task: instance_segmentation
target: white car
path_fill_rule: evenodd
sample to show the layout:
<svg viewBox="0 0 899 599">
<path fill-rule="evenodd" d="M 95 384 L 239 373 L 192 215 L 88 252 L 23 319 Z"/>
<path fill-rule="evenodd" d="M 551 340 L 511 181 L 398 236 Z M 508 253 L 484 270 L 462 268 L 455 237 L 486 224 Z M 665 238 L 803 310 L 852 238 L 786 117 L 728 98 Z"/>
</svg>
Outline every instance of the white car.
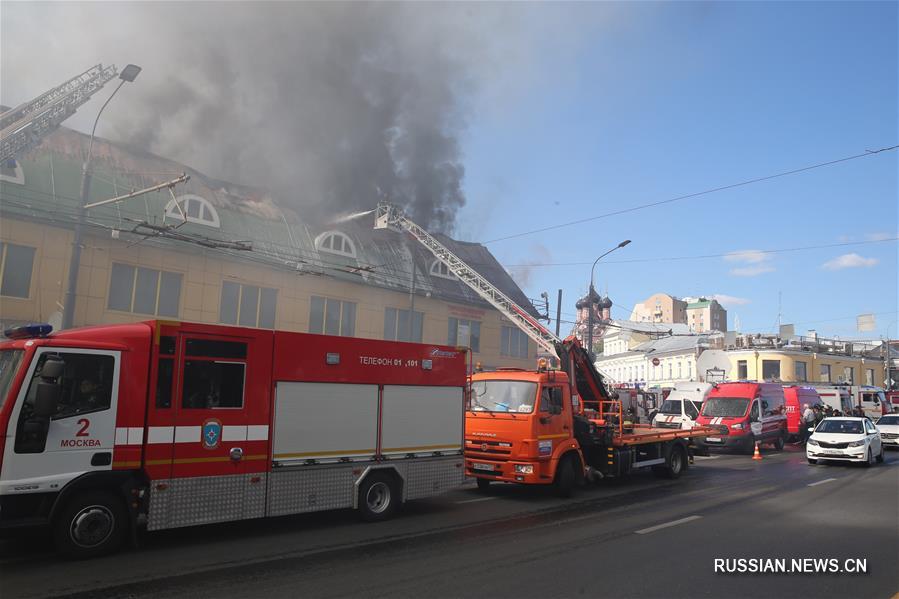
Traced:
<svg viewBox="0 0 899 599">
<path fill-rule="evenodd" d="M 876 425 L 881 434 L 881 438 L 883 445 L 887 448 L 892 447 L 899 448 L 899 414 L 884 415 L 878 420 Z"/>
<path fill-rule="evenodd" d="M 876 462 L 883 462 L 883 446 L 880 433 L 875 425 L 867 418 L 855 417 L 826 418 L 819 423 L 806 444 L 807 460 L 812 465 L 824 460 L 832 460 L 864 463 L 869 466 Z"/>
</svg>

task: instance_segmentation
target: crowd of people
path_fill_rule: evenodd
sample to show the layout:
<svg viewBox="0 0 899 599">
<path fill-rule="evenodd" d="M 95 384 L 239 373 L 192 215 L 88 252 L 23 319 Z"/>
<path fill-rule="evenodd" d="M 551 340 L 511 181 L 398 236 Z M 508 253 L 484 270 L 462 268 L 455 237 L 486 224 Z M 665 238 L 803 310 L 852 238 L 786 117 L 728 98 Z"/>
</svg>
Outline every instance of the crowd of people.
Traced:
<svg viewBox="0 0 899 599">
<path fill-rule="evenodd" d="M 815 404 L 813 407 L 808 404 L 803 404 L 803 410 L 800 416 L 800 437 L 797 444 L 804 445 L 812 433 L 811 432 L 824 418 L 845 416 L 856 417 L 867 417 L 861 406 L 855 406 L 845 414 L 829 405 Z"/>
</svg>

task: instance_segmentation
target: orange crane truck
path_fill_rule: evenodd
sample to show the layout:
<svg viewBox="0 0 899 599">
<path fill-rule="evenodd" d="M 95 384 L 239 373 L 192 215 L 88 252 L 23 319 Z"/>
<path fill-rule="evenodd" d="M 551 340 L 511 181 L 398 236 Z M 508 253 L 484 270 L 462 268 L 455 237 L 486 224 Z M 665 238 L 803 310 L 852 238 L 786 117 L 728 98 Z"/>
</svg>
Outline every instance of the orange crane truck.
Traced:
<svg viewBox="0 0 899 599">
<path fill-rule="evenodd" d="M 554 485 L 559 495 L 568 496 L 582 481 L 625 475 L 638 468 L 649 467 L 658 475 L 676 479 L 690 463 L 690 439 L 713 434 L 713 429 L 704 426 L 686 430 L 654 428 L 625 421 L 617 394 L 610 393 L 586 351 L 574 336 L 561 340 L 429 233 L 411 220 L 396 206 L 381 202 L 376 209 L 375 229 L 387 228 L 407 233 L 425 246 L 455 275 L 522 330 L 544 350 L 559 357 L 559 369 L 549 368 L 545 360 L 540 360 L 536 370 L 501 368 L 493 372 L 472 372 L 466 420 L 464 454 L 466 475 L 476 478 L 479 489 L 486 490 L 493 481 L 526 484 Z"/>
</svg>

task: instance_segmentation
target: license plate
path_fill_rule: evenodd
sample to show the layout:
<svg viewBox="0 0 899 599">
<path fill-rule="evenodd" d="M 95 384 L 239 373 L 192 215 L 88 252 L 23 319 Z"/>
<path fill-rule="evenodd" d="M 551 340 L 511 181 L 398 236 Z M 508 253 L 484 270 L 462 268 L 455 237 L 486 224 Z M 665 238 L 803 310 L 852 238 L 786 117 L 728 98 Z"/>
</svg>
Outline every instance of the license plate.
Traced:
<svg viewBox="0 0 899 599">
<path fill-rule="evenodd" d="M 490 464 L 474 463 L 473 462 L 472 467 L 474 470 L 487 471 L 494 471 L 494 466 Z"/>
<path fill-rule="evenodd" d="M 836 451 L 822 451 L 824 452 L 820 452 L 824 455 L 843 455 L 842 452 Z"/>
<path fill-rule="evenodd" d="M 721 438 L 717 437 L 706 437 L 706 441 L 709 442 L 721 442 Z"/>
</svg>

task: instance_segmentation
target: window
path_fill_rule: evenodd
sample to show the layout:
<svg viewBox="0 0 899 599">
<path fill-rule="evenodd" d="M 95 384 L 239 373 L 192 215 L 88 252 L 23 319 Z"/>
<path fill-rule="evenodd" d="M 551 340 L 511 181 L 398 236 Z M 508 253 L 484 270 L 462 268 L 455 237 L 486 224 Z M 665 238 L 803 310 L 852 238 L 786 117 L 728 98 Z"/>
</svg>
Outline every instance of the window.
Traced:
<svg viewBox="0 0 899 599">
<path fill-rule="evenodd" d="M 540 412 L 549 413 L 561 413 L 563 404 L 563 392 L 561 387 L 551 387 L 547 388 L 543 388 L 541 392 L 540 407 Z"/>
<path fill-rule="evenodd" d="M 762 360 L 762 376 L 763 380 L 779 380 L 781 375 L 780 370 L 780 360 Z"/>
<path fill-rule="evenodd" d="M 34 262 L 35 248 L 7 243 L 0 243 L 0 295 L 11 297 L 28 298 Z"/>
<path fill-rule="evenodd" d="M 352 337 L 354 335 L 356 311 L 356 303 L 313 296 L 310 303 L 310 311 L 309 332 L 314 333 Z"/>
<path fill-rule="evenodd" d="M 828 364 L 820 364 L 820 382 L 831 382 L 831 366 Z"/>
<path fill-rule="evenodd" d="M 801 382 L 807 380 L 807 363 L 802 361 L 796 361 L 794 364 L 794 377 L 795 381 Z"/>
<path fill-rule="evenodd" d="M 874 369 L 866 369 L 865 374 L 865 384 L 871 386 L 875 385 L 874 384 Z"/>
<path fill-rule="evenodd" d="M 759 421 L 759 404 L 757 401 L 753 403 L 750 412 L 750 421 Z"/>
<path fill-rule="evenodd" d="M 450 317 L 448 325 L 448 345 L 469 347 L 474 352 L 479 352 L 480 338 L 480 329 L 481 323 L 477 321 L 466 320 Z"/>
<path fill-rule="evenodd" d="M 671 362 L 668 362 L 668 379 L 672 379 L 673 377 L 673 366 Z"/>
<path fill-rule="evenodd" d="M 528 338 L 526 334 L 516 327 L 511 327 L 503 326 L 501 329 L 501 355 L 519 358 L 529 358 Z"/>
<path fill-rule="evenodd" d="M 155 315 L 177 317 L 180 300 L 180 293 L 182 281 L 182 274 L 169 272 L 117 263 L 113 262 L 108 300 L 108 308 L 112 310 Z"/>
<path fill-rule="evenodd" d="M 8 182 L 23 185 L 25 184 L 24 172 L 20 164 L 14 159 L 9 159 L 4 161 L 0 167 L 0 181 Z"/>
<path fill-rule="evenodd" d="M 356 258 L 356 249 L 351 239 L 343 233 L 333 231 L 321 234 L 316 240 L 315 245 L 318 250 L 326 252 Z"/>
<path fill-rule="evenodd" d="M 677 363 L 677 376 L 678 378 L 682 378 L 682 364 L 679 360 Z"/>
<path fill-rule="evenodd" d="M 192 194 L 185 194 L 169 201 L 165 209 L 165 217 L 181 221 L 191 222 L 217 228 L 220 228 L 220 218 L 215 209 L 209 201 L 199 196 Z"/>
<path fill-rule="evenodd" d="M 854 383 L 854 367 L 844 367 L 843 372 L 843 382 Z"/>
<path fill-rule="evenodd" d="M 430 273 L 431 275 L 447 279 L 453 280 L 455 277 L 450 271 L 448 266 L 439 260 L 435 260 L 430 267 Z"/>
<path fill-rule="evenodd" d="M 45 431 L 40 432 L 30 430 L 25 426 L 27 422 L 32 421 L 33 407 L 42 368 L 49 356 L 63 360 L 64 364 L 63 374 L 57 380 L 60 390 L 57 412 L 51 420 L 58 420 L 106 410 L 110 407 L 113 388 L 115 362 L 113 356 L 83 353 L 47 352 L 40 356 L 20 413 L 14 451 L 18 453 L 39 453 L 43 451 L 46 440 Z"/>
<path fill-rule="evenodd" d="M 691 419 L 695 420 L 698 418 L 700 406 L 702 405 L 690 400 L 686 400 L 684 404 L 684 408 L 685 412 Z"/>
<path fill-rule="evenodd" d="M 737 376 L 738 380 L 748 380 L 748 364 L 746 360 L 737 360 Z"/>
<path fill-rule="evenodd" d="M 229 281 L 223 281 L 220 304 L 220 322 L 226 324 L 236 324 L 247 327 L 274 328 L 277 296 L 277 289 L 241 284 Z"/>
<path fill-rule="evenodd" d="M 192 409 L 238 408 L 243 407 L 244 376 L 245 364 L 240 362 L 229 362 L 214 360 L 203 360 L 189 359 L 184 362 L 184 376 L 182 402 L 183 408 Z"/>
<path fill-rule="evenodd" d="M 384 340 L 389 340 L 419 342 L 422 342 L 423 313 L 414 311 L 391 308 L 385 308 Z"/>
</svg>

